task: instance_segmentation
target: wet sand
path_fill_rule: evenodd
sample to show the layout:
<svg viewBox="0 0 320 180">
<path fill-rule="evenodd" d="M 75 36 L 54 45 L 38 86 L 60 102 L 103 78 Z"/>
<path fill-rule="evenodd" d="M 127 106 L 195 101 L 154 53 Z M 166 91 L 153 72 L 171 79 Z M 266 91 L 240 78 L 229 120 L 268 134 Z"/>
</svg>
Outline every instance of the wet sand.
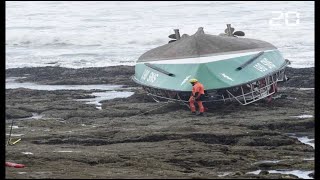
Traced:
<svg viewBox="0 0 320 180">
<path fill-rule="evenodd" d="M 123 85 L 135 93 L 131 97 L 101 101 L 101 110 L 97 109 L 94 104 L 86 104 L 75 99 L 93 98 L 89 94 L 99 90 L 57 90 L 51 91 L 26 89 L 22 88 L 6 90 L 6 133 L 9 133 L 12 120 L 14 120 L 13 139 L 21 138 L 20 142 L 6 147 L 6 161 L 26 164 L 25 168 L 16 168 L 6 167 L 6 178 L 147 178 L 215 178 L 298 178 L 297 176 L 277 173 L 268 173 L 277 170 L 299 170 L 305 172 L 314 170 L 314 148 L 301 142 L 289 133 L 294 133 L 309 137 L 314 139 L 314 79 L 314 68 L 294 69 L 290 68 L 286 71 L 290 80 L 280 85 L 278 97 L 269 103 L 261 101 L 245 106 L 234 103 L 216 104 L 209 106 L 209 110 L 204 117 L 191 115 L 187 106 L 174 103 L 154 103 L 129 77 L 134 74 L 134 68 L 129 66 L 115 66 L 117 67 L 73 69 L 55 67 L 6 69 L 6 77 L 23 77 L 19 82 L 33 82 L 52 85 L 91 84 L 110 84 Z M 253 171 L 260 172 L 255 174 L 249 173 Z"/>
</svg>

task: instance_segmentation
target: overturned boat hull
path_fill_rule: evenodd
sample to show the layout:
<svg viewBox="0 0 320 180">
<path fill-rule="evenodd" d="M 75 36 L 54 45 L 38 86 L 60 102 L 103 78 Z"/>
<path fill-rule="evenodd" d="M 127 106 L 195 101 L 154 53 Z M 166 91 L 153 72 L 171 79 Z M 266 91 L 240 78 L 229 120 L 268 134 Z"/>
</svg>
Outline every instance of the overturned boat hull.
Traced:
<svg viewBox="0 0 320 180">
<path fill-rule="evenodd" d="M 210 102 L 219 101 L 235 100 L 244 105 L 246 105 L 256 101 L 270 96 L 276 92 L 277 83 L 286 79 L 285 73 L 285 69 L 290 62 L 283 57 L 277 48 L 270 44 L 263 41 L 248 39 L 236 39 L 228 37 L 219 37 L 197 32 L 194 36 L 191 36 L 179 41 L 171 43 L 173 45 L 166 45 L 150 51 L 141 56 L 135 67 L 135 74 L 132 78 L 135 82 L 139 84 L 156 100 L 161 100 L 161 99 L 187 102 L 190 96 L 192 87 L 188 80 L 192 78 L 198 79 L 204 86 L 206 94 L 206 101 Z M 227 42 L 224 48 L 229 48 L 226 52 L 219 50 L 220 42 Z M 174 54 L 181 51 L 183 55 L 175 57 L 170 57 L 166 58 L 166 54 Z M 189 56 L 189 51 L 184 51 L 184 49 L 194 49 L 197 48 L 193 56 Z M 233 46 L 233 41 L 239 46 L 231 47 L 236 50 L 230 49 L 229 46 Z M 158 53 L 163 57 L 151 58 Z M 207 49 L 206 45 L 211 43 L 211 47 Z M 200 45 L 204 46 L 199 48 Z"/>
<path fill-rule="evenodd" d="M 138 63 L 135 68 L 136 75 L 132 78 L 136 83 L 140 84 L 149 94 L 156 98 L 164 99 L 168 99 L 186 102 L 190 96 L 192 87 L 188 80 L 195 77 L 204 84 L 207 95 L 206 101 L 219 101 L 236 100 L 241 104 L 246 105 L 250 103 L 268 97 L 276 92 L 270 90 L 277 86 L 277 83 L 286 80 L 285 69 L 290 62 L 284 59 L 278 50 L 266 50 L 268 51 L 253 52 L 238 54 L 221 55 L 202 58 L 192 58 L 182 61 L 170 60 L 142 63 Z M 261 52 L 262 54 L 244 67 L 241 67 Z"/>
</svg>

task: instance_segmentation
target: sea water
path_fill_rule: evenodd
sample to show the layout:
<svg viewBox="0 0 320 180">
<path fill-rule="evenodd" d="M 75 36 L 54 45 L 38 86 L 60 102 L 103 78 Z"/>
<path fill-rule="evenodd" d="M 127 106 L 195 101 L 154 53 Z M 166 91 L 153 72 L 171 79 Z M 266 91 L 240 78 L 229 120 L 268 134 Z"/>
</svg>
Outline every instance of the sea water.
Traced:
<svg viewBox="0 0 320 180">
<path fill-rule="evenodd" d="M 39 84 L 31 82 L 25 82 L 21 83 L 16 81 L 17 77 L 6 78 L 6 89 L 11 89 L 24 88 L 36 90 L 46 90 L 50 91 L 61 90 L 99 90 L 99 91 L 103 90 L 103 92 L 94 92 L 87 95 L 91 95 L 95 98 L 75 99 L 78 101 L 83 101 L 88 104 L 95 104 L 98 109 L 101 109 L 101 105 L 100 101 L 112 99 L 117 98 L 124 98 L 129 97 L 135 93 L 133 92 L 132 92 L 128 89 L 122 89 L 120 85 L 101 84 L 85 85 L 49 85 Z M 40 119 L 41 118 L 43 117 L 38 115 L 34 114 L 31 118 L 37 118 L 37 115 Z M 116 91 L 118 90 L 127 90 L 125 91 Z M 28 118 L 21 118 L 24 119 L 30 119 Z"/>
<path fill-rule="evenodd" d="M 205 33 L 216 35 L 224 32 L 228 22 L 237 30 L 245 31 L 245 37 L 263 40 L 272 43 L 281 51 L 284 57 L 292 62 L 291 67 L 314 67 L 314 2 L 277 1 L 267 2 L 213 1 L 187 1 L 175 2 L 161 1 L 157 2 L 139 1 L 135 2 L 109 1 L 21 1 L 17 2 L 9 1 L 6 5 L 6 68 L 46 66 L 56 66 L 73 68 L 94 67 L 101 67 L 119 65 L 134 65 L 140 55 L 146 51 L 161 45 L 167 44 L 169 40 L 168 35 L 172 34 L 175 28 L 180 29 L 180 34 L 194 34 L 199 27 L 204 27 Z"/>
<path fill-rule="evenodd" d="M 301 179 L 314 179 L 308 176 L 308 175 L 313 172 L 315 171 L 310 171 L 294 170 L 270 170 L 267 172 L 272 173 L 289 174 L 295 175 L 296 176 Z M 258 175 L 261 171 L 262 170 L 257 170 L 255 171 L 245 173 L 248 174 L 253 174 Z"/>
</svg>

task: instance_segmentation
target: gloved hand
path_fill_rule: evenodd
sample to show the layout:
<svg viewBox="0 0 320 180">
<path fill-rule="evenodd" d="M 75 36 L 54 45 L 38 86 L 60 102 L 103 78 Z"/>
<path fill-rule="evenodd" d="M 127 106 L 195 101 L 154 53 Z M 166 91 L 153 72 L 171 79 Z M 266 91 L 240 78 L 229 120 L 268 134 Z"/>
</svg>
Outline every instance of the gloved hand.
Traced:
<svg viewBox="0 0 320 180">
<path fill-rule="evenodd" d="M 189 101 L 190 102 L 191 101 L 195 101 L 195 100 L 194 96 L 190 96 Z"/>
</svg>

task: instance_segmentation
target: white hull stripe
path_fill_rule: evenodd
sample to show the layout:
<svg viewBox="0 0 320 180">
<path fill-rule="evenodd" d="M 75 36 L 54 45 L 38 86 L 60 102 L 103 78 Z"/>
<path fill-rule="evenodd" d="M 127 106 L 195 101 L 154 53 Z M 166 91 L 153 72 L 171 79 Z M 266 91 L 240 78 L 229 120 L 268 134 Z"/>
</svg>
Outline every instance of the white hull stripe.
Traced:
<svg viewBox="0 0 320 180">
<path fill-rule="evenodd" d="M 233 54 L 229 54 L 213 56 L 201 57 L 193 58 L 175 59 L 167 60 L 159 61 L 161 60 L 156 61 L 140 62 L 136 64 L 139 64 L 149 63 L 152 64 L 198 64 L 212 62 L 224 60 L 232 58 L 240 57 L 250 55 L 258 53 L 262 51 L 255 51 L 253 52 L 248 52 Z M 277 49 L 274 49 L 270 50 L 266 50 L 263 52 L 268 52 L 276 50 Z"/>
</svg>

